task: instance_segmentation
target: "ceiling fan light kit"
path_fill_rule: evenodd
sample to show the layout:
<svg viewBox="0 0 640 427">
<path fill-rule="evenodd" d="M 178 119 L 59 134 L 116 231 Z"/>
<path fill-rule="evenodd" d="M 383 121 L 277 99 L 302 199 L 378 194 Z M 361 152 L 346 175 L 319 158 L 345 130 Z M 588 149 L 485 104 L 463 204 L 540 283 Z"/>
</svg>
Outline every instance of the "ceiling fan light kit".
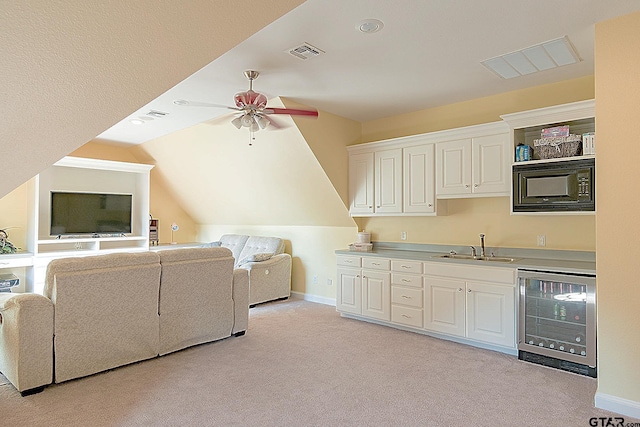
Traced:
<svg viewBox="0 0 640 427">
<path fill-rule="evenodd" d="M 248 70 L 243 73 L 249 81 L 249 90 L 234 94 L 234 101 L 235 107 L 185 100 L 175 100 L 174 104 L 182 106 L 195 106 L 225 108 L 238 111 L 240 114 L 230 121 L 237 129 L 248 128 L 251 134 L 251 139 L 253 139 L 253 133 L 265 128 L 270 125 L 275 128 L 281 127 L 274 120 L 266 117 L 271 114 L 284 114 L 295 116 L 318 117 L 318 111 L 313 109 L 266 108 L 268 100 L 265 95 L 252 90 L 253 81 L 259 76 L 259 72 L 254 70 Z"/>
</svg>

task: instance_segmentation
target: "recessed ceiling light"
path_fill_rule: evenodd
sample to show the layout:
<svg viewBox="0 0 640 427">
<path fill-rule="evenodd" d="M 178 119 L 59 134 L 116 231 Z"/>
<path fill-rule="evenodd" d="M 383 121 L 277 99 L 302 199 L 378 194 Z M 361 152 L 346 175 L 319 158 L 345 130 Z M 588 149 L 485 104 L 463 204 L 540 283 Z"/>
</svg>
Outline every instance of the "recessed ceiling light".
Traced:
<svg viewBox="0 0 640 427">
<path fill-rule="evenodd" d="M 361 32 L 369 34 L 379 32 L 384 27 L 384 23 L 382 21 L 375 19 L 366 19 L 356 24 L 356 29 Z"/>
</svg>

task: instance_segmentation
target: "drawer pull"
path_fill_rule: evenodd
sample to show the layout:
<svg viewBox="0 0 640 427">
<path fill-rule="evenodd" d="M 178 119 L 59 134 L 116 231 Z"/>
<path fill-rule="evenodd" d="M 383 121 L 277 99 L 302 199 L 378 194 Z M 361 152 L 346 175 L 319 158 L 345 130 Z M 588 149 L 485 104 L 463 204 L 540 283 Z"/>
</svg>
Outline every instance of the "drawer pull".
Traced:
<svg viewBox="0 0 640 427">
<path fill-rule="evenodd" d="M 352 263 L 354 261 L 350 260 L 344 260 L 344 262 L 348 263 Z"/>
<path fill-rule="evenodd" d="M 405 282 L 410 282 L 412 281 L 408 279 L 404 279 L 403 277 L 402 281 Z"/>
<path fill-rule="evenodd" d="M 372 265 L 378 266 L 381 264 L 377 263 L 372 263 Z"/>
<path fill-rule="evenodd" d="M 402 298 L 409 299 L 413 299 L 411 297 L 406 295 L 402 295 Z"/>
<path fill-rule="evenodd" d="M 402 314 L 402 317 L 409 319 L 413 318 L 412 317 L 405 314 Z"/>
<path fill-rule="evenodd" d="M 410 266 L 402 265 L 401 267 L 405 269 L 411 269 L 411 267 Z"/>
</svg>

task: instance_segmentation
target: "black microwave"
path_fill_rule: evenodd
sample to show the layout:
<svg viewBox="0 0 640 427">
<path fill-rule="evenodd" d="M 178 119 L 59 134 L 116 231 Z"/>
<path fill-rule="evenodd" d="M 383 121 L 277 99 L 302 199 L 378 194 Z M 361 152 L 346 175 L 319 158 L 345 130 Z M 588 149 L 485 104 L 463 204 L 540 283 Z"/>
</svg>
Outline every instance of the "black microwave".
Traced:
<svg viewBox="0 0 640 427">
<path fill-rule="evenodd" d="M 513 212 L 556 212 L 579 211 L 595 211 L 595 158 L 517 165 L 513 165 Z"/>
</svg>

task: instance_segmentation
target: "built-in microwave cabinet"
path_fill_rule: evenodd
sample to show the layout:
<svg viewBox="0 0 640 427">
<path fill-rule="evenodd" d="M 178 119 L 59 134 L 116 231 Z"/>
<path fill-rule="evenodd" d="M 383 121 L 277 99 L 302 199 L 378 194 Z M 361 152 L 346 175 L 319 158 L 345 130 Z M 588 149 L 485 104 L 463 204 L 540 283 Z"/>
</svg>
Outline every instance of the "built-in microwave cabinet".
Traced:
<svg viewBox="0 0 640 427">
<path fill-rule="evenodd" d="M 594 215 L 596 210 L 579 210 L 561 211 L 557 209 L 537 209 L 533 212 L 525 212 L 514 210 L 514 180 L 516 175 L 516 166 L 543 164 L 562 162 L 569 160 L 590 159 L 596 158 L 593 154 L 569 157 L 545 159 L 536 159 L 529 161 L 515 162 L 515 147 L 522 144 L 534 147 L 534 140 L 540 138 L 542 129 L 557 126 L 568 125 L 570 133 L 579 135 L 595 131 L 595 100 L 586 100 L 577 102 L 504 115 L 500 116 L 510 127 L 511 141 L 510 141 L 512 165 L 511 200 L 511 215 Z M 595 188 L 595 183 L 590 184 Z"/>
</svg>

